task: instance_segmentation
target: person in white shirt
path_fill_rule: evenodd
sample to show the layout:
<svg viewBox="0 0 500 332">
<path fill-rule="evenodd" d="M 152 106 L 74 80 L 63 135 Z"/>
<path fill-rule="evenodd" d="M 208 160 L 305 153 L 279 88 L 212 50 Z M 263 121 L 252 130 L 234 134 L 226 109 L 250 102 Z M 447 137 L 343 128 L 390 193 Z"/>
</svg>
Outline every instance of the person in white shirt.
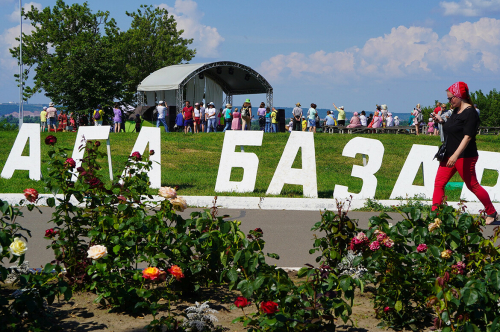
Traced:
<svg viewBox="0 0 500 332">
<path fill-rule="evenodd" d="M 213 102 L 211 102 L 208 104 L 208 108 L 205 110 L 207 119 L 207 123 L 208 129 L 207 127 L 207 132 L 212 132 L 210 131 L 217 132 L 217 126 L 216 121 L 217 119 L 216 114 L 216 110 Z"/>
<path fill-rule="evenodd" d="M 365 111 L 363 110 L 361 113 L 360 118 L 359 116 L 361 124 L 361 125 L 366 127 L 367 125 L 367 120 Z"/>
<path fill-rule="evenodd" d="M 160 101 L 158 106 L 156 107 L 157 113 L 157 120 L 156 127 L 159 127 L 161 122 L 161 124 L 163 124 L 165 131 L 165 132 L 169 132 L 168 126 L 165 120 L 166 115 L 168 118 L 168 111 L 164 101 Z"/>
</svg>

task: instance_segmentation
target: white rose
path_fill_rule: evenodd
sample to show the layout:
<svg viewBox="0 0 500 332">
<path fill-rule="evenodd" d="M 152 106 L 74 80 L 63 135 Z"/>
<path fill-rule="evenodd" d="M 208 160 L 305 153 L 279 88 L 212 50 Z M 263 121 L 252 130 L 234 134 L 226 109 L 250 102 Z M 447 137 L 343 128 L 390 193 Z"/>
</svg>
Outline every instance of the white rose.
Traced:
<svg viewBox="0 0 500 332">
<path fill-rule="evenodd" d="M 21 238 L 17 237 L 16 237 L 12 243 L 10 244 L 9 249 L 12 254 L 16 256 L 20 256 L 24 254 L 27 250 L 28 249 L 26 243 Z"/>
<path fill-rule="evenodd" d="M 107 249 L 105 246 L 99 245 L 95 245 L 91 247 L 90 247 L 88 251 L 88 257 L 86 258 L 90 258 L 96 260 L 106 256 L 107 254 Z"/>
<path fill-rule="evenodd" d="M 178 211 L 183 212 L 187 207 L 187 203 L 183 198 L 179 197 L 178 197 L 174 199 L 170 199 L 170 201 L 173 207 L 173 209 Z"/>
<path fill-rule="evenodd" d="M 177 194 L 175 189 L 170 187 L 161 187 L 159 190 L 159 195 L 167 199 L 172 199 L 177 197 Z"/>
</svg>

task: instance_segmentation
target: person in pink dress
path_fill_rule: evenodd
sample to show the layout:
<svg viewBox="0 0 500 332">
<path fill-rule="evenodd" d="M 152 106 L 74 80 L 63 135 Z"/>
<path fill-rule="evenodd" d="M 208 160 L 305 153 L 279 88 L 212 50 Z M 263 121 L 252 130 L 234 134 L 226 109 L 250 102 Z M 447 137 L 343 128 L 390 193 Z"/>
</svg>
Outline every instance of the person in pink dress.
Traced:
<svg viewBox="0 0 500 332">
<path fill-rule="evenodd" d="M 434 136 L 434 120 L 431 118 L 429 118 L 428 127 L 427 133 L 432 136 L 433 134 Z"/>
<path fill-rule="evenodd" d="M 241 114 L 238 110 L 238 108 L 235 108 L 234 112 L 232 114 L 233 118 L 231 128 L 233 130 L 241 130 L 242 128 Z"/>
<path fill-rule="evenodd" d="M 353 116 L 350 121 L 350 124 L 346 127 L 348 128 L 352 128 L 361 127 L 361 123 L 358 112 L 354 112 Z"/>
<path fill-rule="evenodd" d="M 372 128 L 377 128 L 381 127 L 381 116 L 380 116 L 378 111 L 376 111 L 373 118 L 372 122 L 373 122 Z"/>
</svg>

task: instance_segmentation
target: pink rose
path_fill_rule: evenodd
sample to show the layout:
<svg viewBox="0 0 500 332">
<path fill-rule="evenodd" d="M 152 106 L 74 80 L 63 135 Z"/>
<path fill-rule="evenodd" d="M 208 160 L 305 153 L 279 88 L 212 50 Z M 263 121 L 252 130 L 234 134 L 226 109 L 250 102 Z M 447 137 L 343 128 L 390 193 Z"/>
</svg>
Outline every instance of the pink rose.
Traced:
<svg viewBox="0 0 500 332">
<path fill-rule="evenodd" d="M 383 243 L 386 247 L 391 248 L 393 247 L 394 243 L 395 242 L 391 239 L 387 237 L 383 239 Z"/>
<path fill-rule="evenodd" d="M 177 197 L 177 194 L 175 189 L 170 187 L 161 187 L 159 190 L 159 195 L 163 197 L 168 199 L 172 199 Z"/>
<path fill-rule="evenodd" d="M 373 251 L 375 251 L 379 249 L 380 247 L 380 243 L 378 241 L 374 241 L 370 244 L 369 248 Z"/>
<path fill-rule="evenodd" d="M 387 307 L 384 307 L 384 312 L 388 312 L 392 310 L 391 309 L 389 306 L 385 306 Z"/>
<path fill-rule="evenodd" d="M 69 168 L 73 168 L 76 167 L 76 163 L 74 159 L 72 158 L 67 158 L 64 164 L 65 166 Z"/>
<path fill-rule="evenodd" d="M 426 252 L 427 250 L 427 245 L 425 244 L 421 244 L 417 246 L 417 252 L 422 253 Z"/>
<path fill-rule="evenodd" d="M 132 153 L 131 157 L 137 161 L 141 161 L 142 159 L 142 158 L 141 154 L 137 151 L 136 151 Z"/>
<path fill-rule="evenodd" d="M 24 195 L 27 200 L 32 203 L 36 202 L 38 198 L 39 194 L 38 194 L 37 190 L 36 190 L 32 188 L 28 188 L 24 190 Z"/>
</svg>

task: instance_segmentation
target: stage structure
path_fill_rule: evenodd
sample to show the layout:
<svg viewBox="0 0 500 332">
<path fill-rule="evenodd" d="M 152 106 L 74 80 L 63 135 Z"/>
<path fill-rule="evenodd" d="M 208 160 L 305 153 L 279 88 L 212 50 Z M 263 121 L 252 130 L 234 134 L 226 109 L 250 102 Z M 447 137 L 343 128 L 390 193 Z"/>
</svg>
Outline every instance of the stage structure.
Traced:
<svg viewBox="0 0 500 332">
<path fill-rule="evenodd" d="M 266 106 L 273 107 L 273 89 L 264 77 L 250 67 L 235 62 L 223 61 L 209 63 L 189 64 L 174 65 L 162 68 L 152 73 L 141 82 L 137 88 L 141 106 L 154 106 L 158 101 L 163 100 L 170 106 L 176 105 L 178 110 L 182 109 L 185 100 L 190 101 L 192 106 L 197 102 L 205 100 L 205 105 L 213 101 L 216 109 L 225 107 L 225 103 L 231 103 L 234 95 L 266 94 Z M 261 101 L 252 100 L 252 106 L 257 107 Z M 238 107 L 242 105 L 232 105 Z"/>
</svg>

